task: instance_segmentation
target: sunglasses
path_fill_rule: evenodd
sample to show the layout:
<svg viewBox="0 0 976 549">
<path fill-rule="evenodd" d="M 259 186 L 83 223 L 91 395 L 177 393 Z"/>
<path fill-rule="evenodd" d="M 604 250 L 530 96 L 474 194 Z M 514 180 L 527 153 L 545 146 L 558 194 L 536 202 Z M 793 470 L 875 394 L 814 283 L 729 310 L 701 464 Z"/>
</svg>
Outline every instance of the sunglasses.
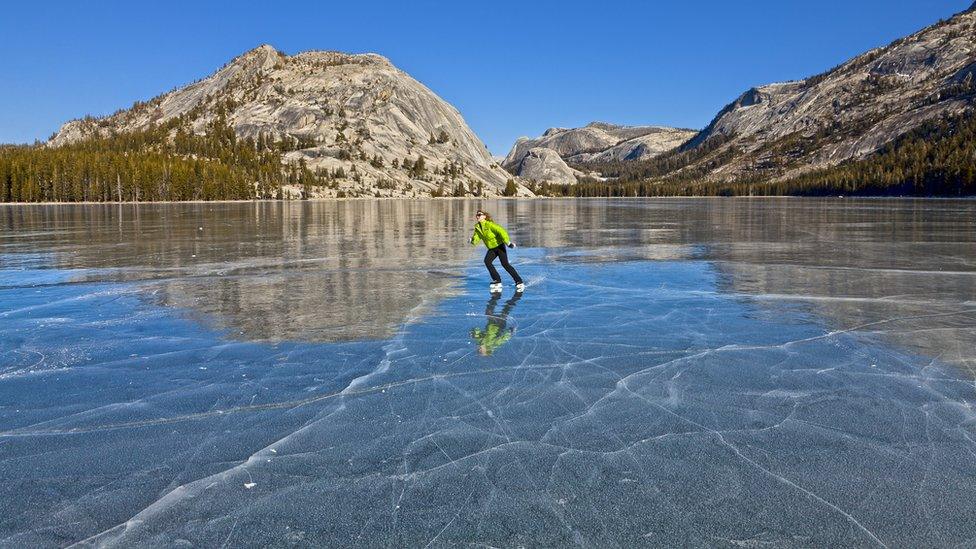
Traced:
<svg viewBox="0 0 976 549">
<path fill-rule="evenodd" d="M 484 217 L 486 214 L 480 212 L 476 214 L 476 217 Z"/>
</svg>

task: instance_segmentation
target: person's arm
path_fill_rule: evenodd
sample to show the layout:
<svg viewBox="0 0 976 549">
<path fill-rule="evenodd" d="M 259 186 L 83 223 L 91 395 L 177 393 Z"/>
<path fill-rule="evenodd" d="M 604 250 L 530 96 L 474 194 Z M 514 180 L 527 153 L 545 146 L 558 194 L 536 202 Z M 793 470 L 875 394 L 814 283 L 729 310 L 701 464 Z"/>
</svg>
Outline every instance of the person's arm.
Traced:
<svg viewBox="0 0 976 549">
<path fill-rule="evenodd" d="M 476 245 L 481 241 L 481 237 L 478 230 L 477 226 L 476 226 L 473 232 L 473 234 L 470 240 L 471 245 Z"/>
</svg>

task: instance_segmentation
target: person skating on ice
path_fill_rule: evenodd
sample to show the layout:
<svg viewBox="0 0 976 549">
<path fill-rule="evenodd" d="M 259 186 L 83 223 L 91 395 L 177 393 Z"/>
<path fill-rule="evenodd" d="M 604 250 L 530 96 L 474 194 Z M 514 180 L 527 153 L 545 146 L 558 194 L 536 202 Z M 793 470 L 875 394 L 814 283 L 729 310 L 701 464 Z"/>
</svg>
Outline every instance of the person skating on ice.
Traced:
<svg viewBox="0 0 976 549">
<path fill-rule="evenodd" d="M 476 214 L 477 222 L 470 242 L 473 246 L 482 241 L 488 250 L 485 256 L 484 261 L 492 280 L 489 288 L 491 293 L 497 293 L 502 291 L 501 277 L 493 264 L 493 260 L 497 257 L 503 267 L 511 276 L 516 285 L 516 292 L 524 292 L 524 283 L 516 270 L 508 261 L 506 247 L 515 248 L 515 244 L 511 242 L 508 234 L 503 227 L 493 221 L 488 213 L 479 209 Z"/>
</svg>

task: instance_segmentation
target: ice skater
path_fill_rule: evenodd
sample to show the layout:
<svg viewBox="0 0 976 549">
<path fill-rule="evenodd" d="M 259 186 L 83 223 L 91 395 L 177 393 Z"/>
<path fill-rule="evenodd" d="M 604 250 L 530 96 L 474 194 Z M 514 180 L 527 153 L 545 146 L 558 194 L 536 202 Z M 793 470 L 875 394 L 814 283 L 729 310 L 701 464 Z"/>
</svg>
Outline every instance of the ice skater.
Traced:
<svg viewBox="0 0 976 549">
<path fill-rule="evenodd" d="M 493 264 L 495 257 L 499 258 L 501 264 L 514 280 L 515 284 L 515 291 L 519 293 L 523 292 L 525 287 L 523 281 L 516 270 L 508 261 L 506 247 L 515 248 L 515 244 L 510 239 L 508 234 L 503 227 L 493 221 L 488 213 L 479 209 L 476 214 L 477 221 L 470 243 L 475 246 L 480 241 L 484 243 L 488 250 L 485 256 L 484 261 L 492 280 L 489 289 L 491 293 L 500 293 L 502 289 L 501 277 Z"/>
</svg>

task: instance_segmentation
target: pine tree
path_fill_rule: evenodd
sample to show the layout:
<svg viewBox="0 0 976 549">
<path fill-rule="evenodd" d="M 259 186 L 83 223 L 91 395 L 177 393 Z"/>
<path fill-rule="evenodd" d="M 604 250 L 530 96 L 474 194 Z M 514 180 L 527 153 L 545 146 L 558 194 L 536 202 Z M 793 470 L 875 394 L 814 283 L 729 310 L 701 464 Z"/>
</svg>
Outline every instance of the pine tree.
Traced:
<svg viewBox="0 0 976 549">
<path fill-rule="evenodd" d="M 516 195 L 518 191 L 517 185 L 513 179 L 508 179 L 503 193 L 504 196 L 511 197 Z"/>
</svg>

